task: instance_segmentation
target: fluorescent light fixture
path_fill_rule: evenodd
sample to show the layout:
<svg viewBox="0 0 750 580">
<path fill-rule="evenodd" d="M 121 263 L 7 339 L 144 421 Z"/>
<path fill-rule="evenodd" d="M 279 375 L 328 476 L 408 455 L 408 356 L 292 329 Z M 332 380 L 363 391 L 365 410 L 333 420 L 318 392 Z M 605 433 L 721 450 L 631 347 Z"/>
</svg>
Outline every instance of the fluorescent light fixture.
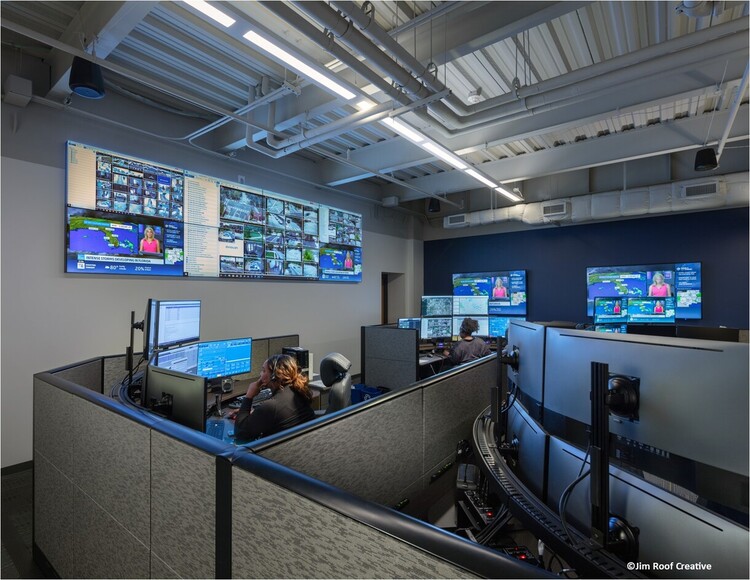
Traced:
<svg viewBox="0 0 750 580">
<path fill-rule="evenodd" d="M 421 134 L 394 118 L 389 117 L 382 120 L 381 122 L 389 127 L 394 131 L 405 137 L 415 143 L 418 144 L 422 143 L 425 139 Z"/>
<path fill-rule="evenodd" d="M 231 26 L 235 23 L 235 20 L 204 0 L 184 0 L 186 4 L 192 7 L 227 28 Z"/>
<path fill-rule="evenodd" d="M 304 76 L 319 83 L 337 94 L 347 100 L 353 99 L 356 95 L 345 87 L 337 83 L 328 77 L 303 62 L 275 44 L 252 30 L 245 33 L 243 37 L 260 48 L 264 50 L 278 59 L 286 65 L 295 70 Z"/>
<path fill-rule="evenodd" d="M 466 173 L 491 188 L 497 188 L 498 185 L 475 170 L 473 169 L 466 169 Z"/>
<path fill-rule="evenodd" d="M 376 104 L 369 100 L 362 100 L 354 105 L 356 109 L 363 112 L 371 109 L 376 106 L 374 105 Z"/>
<path fill-rule="evenodd" d="M 420 146 L 432 153 L 437 157 L 452 165 L 458 169 L 467 169 L 468 166 L 454 154 L 446 150 L 431 142 L 420 144 Z"/>
<path fill-rule="evenodd" d="M 514 202 L 519 202 L 523 200 L 523 198 L 508 190 L 502 187 L 495 187 L 495 190 L 510 200 Z"/>
</svg>

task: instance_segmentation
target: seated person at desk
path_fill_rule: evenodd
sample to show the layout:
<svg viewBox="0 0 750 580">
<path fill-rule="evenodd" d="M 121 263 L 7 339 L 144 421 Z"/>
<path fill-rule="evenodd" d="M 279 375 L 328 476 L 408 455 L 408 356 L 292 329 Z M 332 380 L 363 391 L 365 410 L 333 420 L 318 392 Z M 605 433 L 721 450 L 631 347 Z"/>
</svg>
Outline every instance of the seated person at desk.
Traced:
<svg viewBox="0 0 750 580">
<path fill-rule="evenodd" d="M 477 321 L 468 317 L 462 321 L 459 332 L 461 340 L 453 345 L 452 350 L 444 350 L 444 355 L 454 364 L 458 364 L 477 359 L 490 354 L 490 347 L 480 338 L 471 335 L 479 329 L 479 325 Z"/>
<path fill-rule="evenodd" d="M 249 385 L 246 396 L 235 416 L 235 437 L 238 442 L 245 442 L 267 436 L 316 418 L 311 405 L 312 393 L 307 385 L 308 379 L 299 372 L 295 359 L 288 355 L 274 355 L 263 363 L 260 378 Z M 266 387 L 271 389 L 272 393 L 271 397 L 253 407 L 253 398 L 257 396 L 261 389 Z"/>
</svg>

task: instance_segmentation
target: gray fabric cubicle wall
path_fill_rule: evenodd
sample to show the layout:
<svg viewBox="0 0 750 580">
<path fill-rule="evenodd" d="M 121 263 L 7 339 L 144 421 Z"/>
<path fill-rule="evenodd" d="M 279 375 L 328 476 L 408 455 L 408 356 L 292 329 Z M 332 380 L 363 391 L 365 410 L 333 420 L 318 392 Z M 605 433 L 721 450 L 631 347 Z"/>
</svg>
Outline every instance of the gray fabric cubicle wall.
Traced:
<svg viewBox="0 0 750 580">
<path fill-rule="evenodd" d="M 342 418 L 304 428 L 297 434 L 283 435 L 249 446 L 262 456 L 376 503 L 391 505 L 418 494 L 429 485 L 431 475 L 454 457 L 457 443 L 463 439 L 469 439 L 475 417 L 490 404 L 490 389 L 497 381 L 497 359 L 493 355 L 440 374 L 413 387 L 380 396 L 358 410 L 350 408 Z"/>
<path fill-rule="evenodd" d="M 361 330 L 362 368 L 362 379 L 365 384 L 373 387 L 382 386 L 393 390 L 413 384 L 418 378 L 419 361 L 418 344 L 418 331 L 414 329 L 403 329 L 390 325 L 364 326 Z"/>
<path fill-rule="evenodd" d="M 42 373 L 34 376 L 34 543 L 35 555 L 62 577 L 366 577 L 373 578 L 513 576 L 538 577 L 538 572 L 485 548 L 471 543 L 260 456 L 247 447 L 234 447 L 48 373 Z M 352 435 L 358 426 L 371 429 L 370 438 L 377 440 L 394 428 L 409 440 L 397 442 L 407 454 L 391 454 L 387 472 L 403 471 L 409 467 L 396 462 L 416 459 L 417 468 L 401 479 L 377 478 L 384 468 L 377 454 L 359 464 L 378 485 L 367 493 L 388 498 L 401 496 L 400 489 L 416 478 L 416 490 L 428 480 L 424 458 L 453 455 L 453 434 L 464 430 L 463 421 L 445 420 L 453 413 L 486 404 L 487 389 L 477 386 L 495 377 L 495 361 L 489 357 L 452 373 L 454 380 L 464 371 L 467 379 L 458 390 L 465 390 L 466 407 L 458 409 L 441 377 L 334 414 L 280 435 L 285 445 L 296 439 L 309 446 L 308 432 L 319 432 L 322 453 L 328 453 L 325 438 Z M 435 421 L 422 421 L 423 409 L 434 409 Z M 436 433 L 442 423 L 450 434 L 443 443 Z M 376 446 L 362 450 L 362 455 L 381 452 Z M 445 403 L 429 402 L 432 397 L 447 399 Z M 420 441 L 418 432 L 427 424 Z"/>
</svg>

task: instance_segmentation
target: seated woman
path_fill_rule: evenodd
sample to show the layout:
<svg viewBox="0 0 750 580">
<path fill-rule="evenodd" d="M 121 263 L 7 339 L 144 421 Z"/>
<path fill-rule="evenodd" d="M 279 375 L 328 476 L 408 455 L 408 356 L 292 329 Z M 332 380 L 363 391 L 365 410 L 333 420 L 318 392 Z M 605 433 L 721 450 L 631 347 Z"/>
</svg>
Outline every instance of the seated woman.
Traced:
<svg viewBox="0 0 750 580">
<path fill-rule="evenodd" d="M 311 405 L 312 393 L 307 384 L 307 378 L 300 373 L 295 359 L 288 355 L 274 355 L 263 363 L 260 378 L 249 385 L 246 395 L 236 415 L 235 424 L 235 438 L 238 443 L 249 441 L 273 434 L 316 418 Z M 272 392 L 271 397 L 252 408 L 253 398 L 264 388 L 270 388 Z"/>
<path fill-rule="evenodd" d="M 448 357 L 451 363 L 458 364 L 480 358 L 491 353 L 489 346 L 480 338 L 471 336 L 474 332 L 478 331 L 479 327 L 477 320 L 467 317 L 462 320 L 459 332 L 461 340 L 452 347 L 451 351 L 444 351 L 444 356 Z"/>
</svg>

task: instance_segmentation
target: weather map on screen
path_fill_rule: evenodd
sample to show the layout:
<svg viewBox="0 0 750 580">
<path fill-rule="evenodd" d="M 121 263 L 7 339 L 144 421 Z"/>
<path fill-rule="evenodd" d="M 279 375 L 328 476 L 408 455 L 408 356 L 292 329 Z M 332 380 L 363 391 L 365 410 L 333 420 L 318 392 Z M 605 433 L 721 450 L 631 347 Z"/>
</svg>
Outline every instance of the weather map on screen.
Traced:
<svg viewBox="0 0 750 580">
<path fill-rule="evenodd" d="M 674 302 L 674 317 L 678 319 L 701 319 L 702 313 L 701 264 L 696 262 L 630 266 L 608 266 L 587 268 L 587 314 L 595 317 L 595 302 L 597 298 L 671 298 Z"/>
</svg>

